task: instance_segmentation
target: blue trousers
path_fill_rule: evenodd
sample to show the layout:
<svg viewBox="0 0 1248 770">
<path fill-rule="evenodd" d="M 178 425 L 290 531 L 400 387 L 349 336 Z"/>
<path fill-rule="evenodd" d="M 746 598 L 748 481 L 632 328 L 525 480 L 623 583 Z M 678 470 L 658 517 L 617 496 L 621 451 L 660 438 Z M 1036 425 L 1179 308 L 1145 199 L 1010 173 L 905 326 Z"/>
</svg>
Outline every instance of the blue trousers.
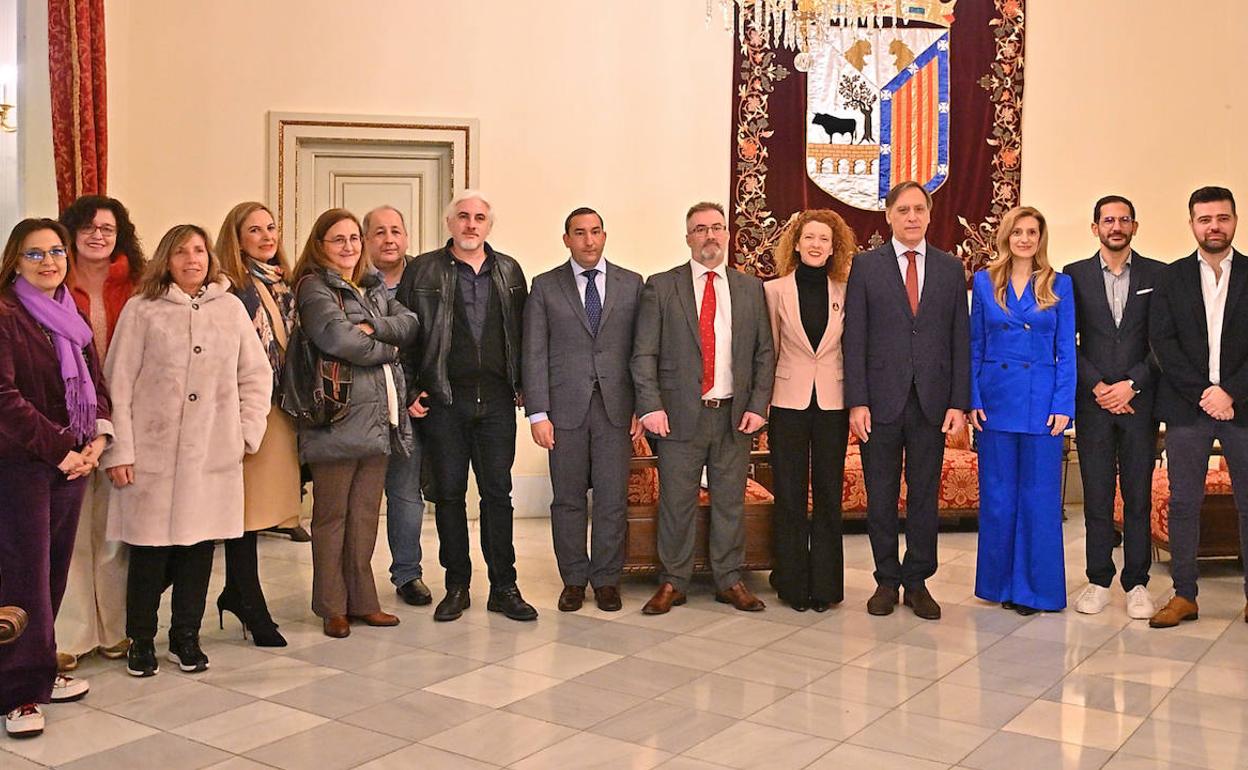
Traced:
<svg viewBox="0 0 1248 770">
<path fill-rule="evenodd" d="M 390 569 L 391 581 L 397 588 L 423 576 L 421 535 L 423 522 L 424 504 L 421 488 L 422 451 L 419 433 L 413 425 L 414 447 L 410 456 L 406 457 L 396 453 L 391 455 L 385 483 L 385 491 L 387 506 L 387 536 L 392 558 Z M 404 414 L 400 419 L 408 419 Z"/>
<path fill-rule="evenodd" d="M 994 602 L 1011 602 L 1042 610 L 1060 610 L 1066 606 L 1066 592 L 1062 524 L 1061 477 L 1062 436 L 1014 433 L 985 430 L 980 434 L 978 456 L 980 496 L 979 534 L 975 596 Z"/>
</svg>

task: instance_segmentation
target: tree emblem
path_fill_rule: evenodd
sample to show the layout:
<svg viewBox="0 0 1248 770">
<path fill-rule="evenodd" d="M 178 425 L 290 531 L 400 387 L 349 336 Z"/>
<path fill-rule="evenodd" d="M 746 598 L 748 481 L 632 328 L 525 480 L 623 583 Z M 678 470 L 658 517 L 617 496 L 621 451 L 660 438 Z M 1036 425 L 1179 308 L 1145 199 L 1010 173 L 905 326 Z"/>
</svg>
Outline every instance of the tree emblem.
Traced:
<svg viewBox="0 0 1248 770">
<path fill-rule="evenodd" d="M 875 142 L 872 126 L 872 117 L 877 96 L 868 80 L 855 73 L 845 73 L 841 78 L 838 89 L 838 93 L 847 107 L 858 110 L 863 116 L 863 134 L 859 143 Z"/>
</svg>

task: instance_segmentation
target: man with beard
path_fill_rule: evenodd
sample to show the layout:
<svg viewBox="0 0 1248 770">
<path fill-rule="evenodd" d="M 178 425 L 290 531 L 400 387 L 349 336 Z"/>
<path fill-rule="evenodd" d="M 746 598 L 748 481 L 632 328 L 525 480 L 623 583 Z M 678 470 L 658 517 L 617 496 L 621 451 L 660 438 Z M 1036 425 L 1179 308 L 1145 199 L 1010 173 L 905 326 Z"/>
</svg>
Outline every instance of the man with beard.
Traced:
<svg viewBox="0 0 1248 770">
<path fill-rule="evenodd" d="M 429 605 L 432 600 L 431 592 L 423 581 L 421 537 L 424 507 L 421 489 L 421 443 L 418 430 L 412 430 L 415 441 L 412 453 L 406 457 L 397 453 L 391 456 L 385 484 L 387 537 L 392 557 L 390 573 L 397 594 L 409 605 Z M 409 240 L 403 216 L 396 208 L 386 205 L 371 210 L 363 218 L 365 255 L 380 272 L 391 298 L 395 296 L 405 268 L 414 258 L 407 254 Z M 411 419 L 411 414 L 400 414 L 400 419 Z"/>
<path fill-rule="evenodd" d="M 523 405 L 520 364 L 523 314 L 528 289 L 519 262 L 486 243 L 494 221 L 493 208 L 480 191 L 464 190 L 456 195 L 446 209 L 446 224 L 450 237 L 442 248 L 419 256 L 406 268 L 395 296 L 421 320 L 417 342 L 405 353 L 411 374 L 407 401 L 409 414 L 420 422 L 422 442 L 431 454 L 436 523 L 440 542 L 439 559 L 445 571 L 446 595 L 434 611 L 434 621 L 456 621 L 470 605 L 469 587 L 472 569 L 466 507 L 468 472 L 471 464 L 480 494 L 479 533 L 490 584 L 487 609 L 521 621 L 536 620 L 538 612 L 523 599 L 516 584 L 511 472 L 515 454 L 516 422 L 514 409 Z"/>
<path fill-rule="evenodd" d="M 686 216 L 686 240 L 691 256 L 689 262 L 649 278 L 642 291 L 631 364 L 636 393 L 636 411 L 657 449 L 660 487 L 657 547 L 663 569 L 660 587 L 643 608 L 643 614 L 662 614 L 685 602 L 693 568 L 699 488 L 703 466 L 707 469 L 711 501 L 709 557 L 717 590 L 716 599 L 743 611 L 761 611 L 765 605 L 742 582 L 740 571 L 744 550 L 744 494 L 751 437 L 764 426 L 772 389 L 775 366 L 772 335 L 760 279 L 726 267 L 728 231 L 722 205 L 703 201 L 690 208 Z"/>
<path fill-rule="evenodd" d="M 1148 341 L 1149 305 L 1156 281 L 1165 264 L 1136 254 L 1130 245 L 1139 227 L 1132 202 L 1114 194 L 1096 201 L 1091 229 L 1102 245 L 1095 256 L 1068 265 L 1064 272 L 1072 278 L 1076 302 L 1078 382 L 1075 400 L 1079 463 L 1083 483 L 1086 538 L 1086 572 L 1089 582 L 1074 604 L 1077 612 L 1099 614 L 1110 602 L 1110 589 L 1116 569 L 1112 556 L 1115 537 L 1113 515 L 1115 488 L 1121 488 L 1124 502 L 1124 566 L 1119 580 L 1126 595 L 1128 617 L 1148 620 L 1156 611 L 1147 588 L 1151 558 L 1150 520 L 1152 475 L 1158 422 L 1153 413 L 1157 372 Z"/>
<path fill-rule="evenodd" d="M 581 609 L 587 583 L 591 584 L 598 609 L 612 613 L 622 607 L 618 586 L 625 552 L 628 475 L 633 436 L 641 436 L 633 411 L 634 391 L 629 367 L 638 302 L 642 286 L 642 276 L 608 261 L 602 256 L 607 237 L 601 216 L 591 208 L 577 208 L 566 217 L 563 242 L 571 254 L 567 262 L 534 278 L 525 313 L 523 369 L 526 406 L 534 443 L 548 451 L 553 497 L 550 510 L 554 550 L 564 587 L 556 605 L 564 613 Z M 590 514 L 586 494 L 593 487 L 593 521 L 590 548 L 585 547 Z"/>
<path fill-rule="evenodd" d="M 1198 617 L 1197 597 L 1199 522 L 1209 458 L 1214 440 L 1219 440 L 1233 481 L 1232 492 L 1238 513 L 1242 553 L 1248 553 L 1248 484 L 1241 483 L 1248 478 L 1248 334 L 1242 333 L 1248 326 L 1248 259 L 1232 247 L 1237 221 L 1234 198 L 1229 189 L 1203 186 L 1189 197 L 1189 223 L 1198 246 L 1196 252 L 1167 266 L 1161 273 L 1151 305 L 1150 340 L 1161 370 L 1156 413 L 1166 424 L 1166 449 L 1170 490 L 1169 530 L 1174 596 L 1149 622 L 1153 628 L 1167 628 Z M 1243 617 L 1248 623 L 1248 604 Z"/>
</svg>

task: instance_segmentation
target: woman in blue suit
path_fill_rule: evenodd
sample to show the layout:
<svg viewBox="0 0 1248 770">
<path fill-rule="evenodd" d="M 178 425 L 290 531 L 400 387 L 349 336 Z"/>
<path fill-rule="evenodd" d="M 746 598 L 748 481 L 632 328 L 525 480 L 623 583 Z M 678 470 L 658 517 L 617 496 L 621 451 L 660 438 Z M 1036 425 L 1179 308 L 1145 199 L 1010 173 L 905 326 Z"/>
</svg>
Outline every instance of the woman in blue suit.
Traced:
<svg viewBox="0 0 1248 770">
<path fill-rule="evenodd" d="M 1052 269 L 1047 258 L 1047 229 L 1044 217 L 1033 207 L 1015 207 L 1004 216 L 996 236 L 997 258 L 985 269 L 974 274 L 971 311 L 972 421 L 979 434 L 980 521 L 975 595 L 1025 615 L 1060 610 L 1066 606 L 1062 520 L 1061 479 L 1062 434 L 1074 415 L 1076 372 L 1074 296 L 1071 278 Z"/>
</svg>

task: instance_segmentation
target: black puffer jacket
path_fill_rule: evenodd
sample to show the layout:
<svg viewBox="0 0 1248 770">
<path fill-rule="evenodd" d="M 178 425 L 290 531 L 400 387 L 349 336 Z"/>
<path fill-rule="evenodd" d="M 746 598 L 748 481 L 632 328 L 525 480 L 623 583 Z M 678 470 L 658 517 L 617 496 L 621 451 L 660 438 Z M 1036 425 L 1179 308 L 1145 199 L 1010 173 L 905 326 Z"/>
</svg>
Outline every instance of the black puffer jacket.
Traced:
<svg viewBox="0 0 1248 770">
<path fill-rule="evenodd" d="M 405 349 L 404 356 L 409 368 L 408 404 L 423 390 L 445 405 L 453 401 L 447 369 L 453 323 L 454 299 L 458 290 L 458 275 L 449 242 L 440 249 L 417 256 L 406 268 L 397 290 L 396 299 L 419 317 L 420 328 L 416 344 Z M 518 401 L 522 393 L 520 362 L 524 308 L 528 293 L 526 280 L 519 264 L 514 258 L 495 250 L 487 243 L 484 247 L 495 263 L 494 287 L 501 304 L 504 331 L 508 380 Z"/>
<path fill-rule="evenodd" d="M 334 271 L 321 270 L 300 282 L 297 288 L 296 307 L 304 333 L 324 353 L 352 364 L 352 381 L 348 414 L 341 420 L 327 427 L 301 427 L 299 431 L 299 453 L 303 462 L 322 462 L 361 458 L 396 452 L 407 456 L 414 447 L 410 420 L 400 418 L 396 429 L 389 424 L 384 367 L 389 367 L 394 377 L 400 417 L 404 416 L 405 382 L 398 351 L 416 341 L 419 324 L 417 317 L 389 296 L 380 274 L 374 271 L 364 276 L 359 285 L 363 295 Z M 355 326 L 366 321 L 376 332 L 369 336 Z"/>
</svg>

